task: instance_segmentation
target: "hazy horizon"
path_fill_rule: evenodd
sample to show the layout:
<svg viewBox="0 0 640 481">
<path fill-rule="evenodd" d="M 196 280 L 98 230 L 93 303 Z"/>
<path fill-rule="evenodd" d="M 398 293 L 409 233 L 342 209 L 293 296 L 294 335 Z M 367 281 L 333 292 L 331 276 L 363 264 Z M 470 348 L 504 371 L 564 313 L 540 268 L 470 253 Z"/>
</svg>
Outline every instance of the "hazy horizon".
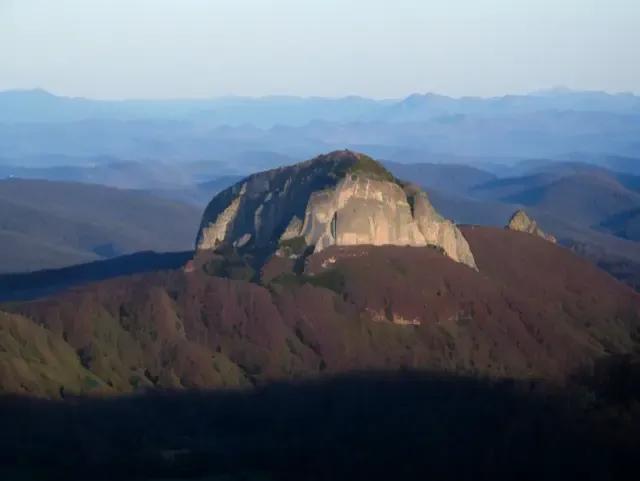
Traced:
<svg viewBox="0 0 640 481">
<path fill-rule="evenodd" d="M 57 95 L 106 100 L 139 99 L 198 99 L 230 96 L 245 97 L 288 96 L 315 97 L 343 97 L 352 95 L 376 99 L 400 99 L 414 93 L 432 93 L 454 97 L 492 97 L 513 94 L 524 94 L 563 85 L 573 90 L 640 93 L 640 32 L 634 20 L 640 16 L 640 5 L 633 0 L 496 0 L 481 2 L 474 0 L 397 0 L 391 5 L 388 0 L 300 2 L 293 0 L 192 0 L 188 2 L 173 0 L 91 0 L 0 0 L 0 90 L 42 89 Z"/>
<path fill-rule="evenodd" d="M 640 92 L 622 91 L 590 90 L 575 89 L 567 86 L 553 86 L 527 92 L 506 92 L 502 94 L 492 95 L 448 95 L 443 93 L 427 91 L 423 92 L 408 92 L 403 95 L 395 97 L 371 97 L 355 93 L 342 95 L 306 95 L 284 94 L 244 95 L 235 94 L 213 95 L 206 97 L 183 97 L 179 96 L 171 97 L 134 97 L 106 98 L 72 95 L 52 91 L 41 87 L 0 89 L 0 93 L 19 92 L 41 92 L 59 97 L 111 102 L 132 101 L 184 101 L 211 100 L 228 98 L 251 99 L 297 98 L 302 99 L 342 99 L 351 97 L 382 101 L 400 101 L 412 95 L 435 95 L 447 97 L 454 99 L 473 98 L 488 99 L 508 96 L 531 95 L 547 92 L 551 92 L 555 90 L 574 93 L 604 93 L 610 95 L 632 95 L 639 96 Z"/>
</svg>

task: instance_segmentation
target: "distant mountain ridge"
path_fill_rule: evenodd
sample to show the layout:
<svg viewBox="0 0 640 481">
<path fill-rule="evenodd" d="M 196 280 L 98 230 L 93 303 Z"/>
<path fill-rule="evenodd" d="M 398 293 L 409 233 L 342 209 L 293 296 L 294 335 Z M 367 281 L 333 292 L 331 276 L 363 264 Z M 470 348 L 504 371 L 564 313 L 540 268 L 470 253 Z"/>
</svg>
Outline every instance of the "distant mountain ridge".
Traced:
<svg viewBox="0 0 640 481">
<path fill-rule="evenodd" d="M 186 250 L 192 246 L 193 233 L 197 227 L 201 211 L 196 207 L 138 192 L 80 183 L 13 179 L 0 181 L 0 273 L 19 272 L 64 267 L 69 265 L 109 258 L 141 251 L 155 250 L 160 252 Z"/>
<path fill-rule="evenodd" d="M 621 174 L 596 166 L 570 164 L 555 164 L 529 175 L 496 179 L 469 188 L 469 195 L 481 199 L 537 208 L 552 214 L 557 217 L 581 226 L 617 235 L 625 231 L 624 224 L 628 218 L 633 218 L 640 209 L 640 177 L 627 174 Z M 635 228 L 619 236 L 640 242 Z"/>
<path fill-rule="evenodd" d="M 0 92 L 0 122 L 52 122 L 106 119 L 134 120 L 154 118 L 197 119 L 216 124 L 240 125 L 244 122 L 264 127 L 279 124 L 300 125 L 319 119 L 343 122 L 366 121 L 403 121 L 420 120 L 449 115 L 498 115 L 535 112 L 545 110 L 595 112 L 640 113 L 640 97 L 631 93 L 610 93 L 595 91 L 556 90 L 543 96 L 539 93 L 485 98 L 468 96 L 456 98 L 432 93 L 413 93 L 402 99 L 377 100 L 356 96 L 336 98 L 281 96 L 268 96 L 256 98 L 238 97 L 222 97 L 207 99 L 145 100 L 126 100 L 112 101 L 73 97 L 58 96 L 41 89 L 28 90 L 11 90 Z"/>
<path fill-rule="evenodd" d="M 406 150 L 418 152 L 423 159 L 444 154 L 463 157 L 506 158 L 508 163 L 531 157 L 558 159 L 579 151 L 588 156 L 640 158 L 640 114 L 590 111 L 562 111 L 550 110 L 489 116 L 467 115 L 459 116 L 453 121 L 448 117 L 434 117 L 426 110 L 424 119 L 408 121 L 384 120 L 327 122 L 320 127 L 317 123 L 306 122 L 299 125 L 281 123 L 260 128 L 253 125 L 230 125 L 191 120 L 182 121 L 147 119 L 132 121 L 110 119 L 61 122 L 0 123 L 0 149 L 4 157 L 18 159 L 54 154 L 75 157 L 94 157 L 99 156 L 145 162 L 192 162 L 211 158 L 213 152 L 217 158 L 233 157 L 243 152 L 256 151 L 287 156 L 296 159 L 309 158 L 324 152 L 346 148 L 357 151 L 364 151 L 377 158 L 401 161 Z"/>
<path fill-rule="evenodd" d="M 0 164 L 40 167 L 67 164 L 59 159 L 109 159 L 114 162 L 125 161 L 187 163 L 211 159 L 243 162 L 254 153 L 260 153 L 272 165 L 247 165 L 244 169 L 259 170 L 284 164 L 277 157 L 287 157 L 291 160 L 310 158 L 321 153 L 346 148 L 391 161 L 444 161 L 458 163 L 482 163 L 481 167 L 509 165 L 532 158 L 587 161 L 632 174 L 640 174 L 640 96 L 627 93 L 565 91 L 561 89 L 548 92 L 487 98 L 471 97 L 454 98 L 430 93 L 414 93 L 403 99 L 374 100 L 356 96 L 338 98 L 275 96 L 258 98 L 230 97 L 206 99 L 105 101 L 57 96 L 41 90 L 0 92 Z"/>
</svg>

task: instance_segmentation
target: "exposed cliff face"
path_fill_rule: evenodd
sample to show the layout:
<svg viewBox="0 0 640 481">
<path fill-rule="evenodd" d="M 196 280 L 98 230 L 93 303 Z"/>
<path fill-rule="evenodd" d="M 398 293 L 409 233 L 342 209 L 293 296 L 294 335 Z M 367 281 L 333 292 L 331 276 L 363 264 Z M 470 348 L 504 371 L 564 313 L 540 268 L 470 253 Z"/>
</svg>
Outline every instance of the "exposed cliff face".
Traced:
<svg viewBox="0 0 640 481">
<path fill-rule="evenodd" d="M 426 193 L 415 184 L 404 184 L 404 190 L 408 200 L 412 207 L 412 213 L 420 231 L 428 244 L 439 246 L 443 249 L 446 255 L 455 260 L 471 267 L 476 268 L 474 257 L 467 241 L 459 229 L 450 221 L 441 216 L 435 209 L 430 202 Z"/>
<path fill-rule="evenodd" d="M 402 245 L 415 246 L 438 245 L 451 258 L 475 268 L 475 262 L 468 244 L 457 227 L 439 215 L 431 205 L 426 194 L 418 187 L 395 179 L 386 169 L 369 157 L 348 151 L 341 151 L 318 157 L 309 161 L 253 175 L 217 195 L 208 206 L 203 217 L 197 241 L 197 250 L 213 249 L 221 245 L 231 245 L 269 252 L 284 246 L 300 249 L 309 245 L 316 253 L 332 245 Z"/>
<path fill-rule="evenodd" d="M 507 226 L 508 229 L 527 233 L 541 237 L 553 243 L 557 242 L 554 236 L 543 231 L 538 227 L 536 222 L 532 219 L 522 210 L 518 210 L 512 216 Z"/>
</svg>

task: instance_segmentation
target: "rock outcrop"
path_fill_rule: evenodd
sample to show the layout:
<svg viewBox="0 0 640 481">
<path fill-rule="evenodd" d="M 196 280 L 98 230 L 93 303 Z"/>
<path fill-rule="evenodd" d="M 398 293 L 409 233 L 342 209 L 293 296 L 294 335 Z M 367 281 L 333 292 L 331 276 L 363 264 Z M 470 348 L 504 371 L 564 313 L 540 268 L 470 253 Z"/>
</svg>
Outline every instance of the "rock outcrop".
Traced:
<svg viewBox="0 0 640 481">
<path fill-rule="evenodd" d="M 553 243 L 557 242 L 555 237 L 553 235 L 546 233 L 539 228 L 535 220 L 531 219 L 523 210 L 519 210 L 514 213 L 506 227 L 511 230 L 523 232 L 541 237 Z"/>
<path fill-rule="evenodd" d="M 414 184 L 405 184 L 404 191 L 412 208 L 412 215 L 427 244 L 438 246 L 442 248 L 446 255 L 455 260 L 471 267 L 476 268 L 474 257 L 467 241 L 459 229 L 450 221 L 441 216 L 435 209 L 430 202 L 427 195 L 421 188 Z"/>
<path fill-rule="evenodd" d="M 427 194 L 417 186 L 396 179 L 381 165 L 369 157 L 349 151 L 337 151 L 305 162 L 252 175 L 218 194 L 210 203 L 204 213 L 197 240 L 197 250 L 208 250 L 227 245 L 268 253 L 284 246 L 299 251 L 311 250 L 318 252 L 332 245 L 377 245 L 438 246 L 450 257 L 475 269 L 475 262 L 467 241 L 456 226 L 438 214 L 428 200 Z"/>
</svg>

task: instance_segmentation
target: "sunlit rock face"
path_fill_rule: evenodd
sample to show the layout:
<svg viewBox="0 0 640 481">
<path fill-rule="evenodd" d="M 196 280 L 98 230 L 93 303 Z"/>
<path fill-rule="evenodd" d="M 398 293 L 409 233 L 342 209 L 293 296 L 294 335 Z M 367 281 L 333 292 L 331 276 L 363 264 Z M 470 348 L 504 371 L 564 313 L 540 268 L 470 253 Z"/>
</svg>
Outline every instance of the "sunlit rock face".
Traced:
<svg viewBox="0 0 640 481">
<path fill-rule="evenodd" d="M 541 237 L 553 243 L 557 242 L 555 237 L 553 235 L 543 232 L 538 226 L 535 220 L 531 219 L 523 210 L 518 210 L 513 214 L 506 228 L 513 230 L 527 233 Z"/>
<path fill-rule="evenodd" d="M 306 247 L 318 252 L 332 245 L 374 245 L 439 246 L 451 258 L 475 268 L 475 262 L 467 242 L 456 226 L 438 214 L 430 203 L 426 193 L 416 186 L 396 179 L 380 164 L 367 156 L 349 151 L 339 151 L 317 157 L 309 161 L 252 175 L 215 196 L 206 209 L 201 222 L 196 244 L 197 250 L 211 250 L 223 245 L 254 249 L 267 252 L 276 250 L 281 246 Z"/>
</svg>

